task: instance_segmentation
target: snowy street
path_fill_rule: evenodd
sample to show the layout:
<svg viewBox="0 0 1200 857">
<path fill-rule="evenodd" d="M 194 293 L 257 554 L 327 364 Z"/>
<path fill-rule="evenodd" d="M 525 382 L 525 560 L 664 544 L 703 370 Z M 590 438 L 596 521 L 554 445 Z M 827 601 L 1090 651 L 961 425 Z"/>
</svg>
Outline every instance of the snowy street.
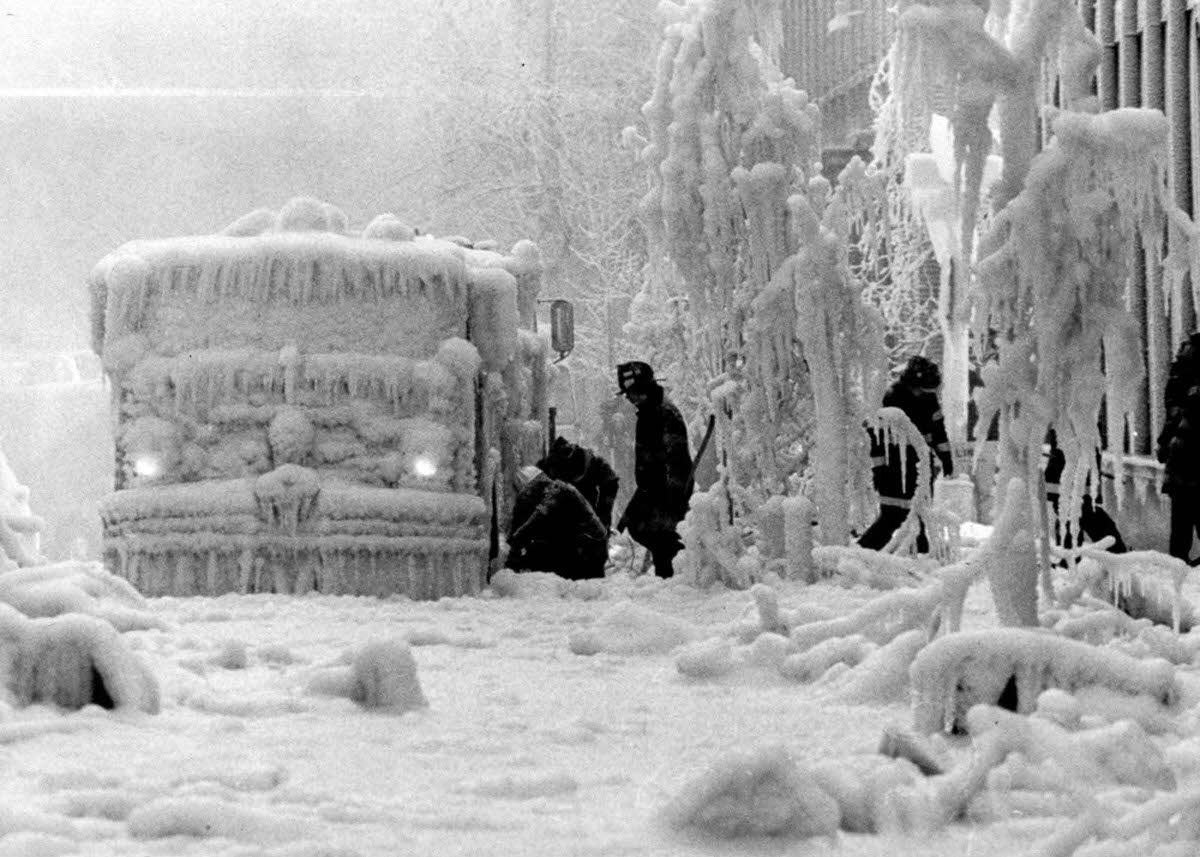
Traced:
<svg viewBox="0 0 1200 857">
<path fill-rule="evenodd" d="M 1200 826 L 1200 80 L 1198 0 L 388 0 L 15 2 L 0 15 L 1 229 L 0 340 L 0 857 L 1198 857 Z"/>
<path fill-rule="evenodd" d="M 1011 855 L 1061 822 L 1055 818 L 955 824 L 934 837 L 839 834 L 838 841 L 694 842 L 665 829 L 659 813 L 726 753 L 781 745 L 799 761 L 853 764 L 876 751 L 883 727 L 911 721 L 907 703 L 854 705 L 838 701 L 835 683 L 801 684 L 748 664 L 717 680 L 684 679 L 673 665 L 676 644 L 726 633 L 748 604 L 746 592 L 700 592 L 680 583 L 618 577 L 584 587 L 529 574 L 514 596 L 447 599 L 434 603 L 332 597 L 236 596 L 151 601 L 151 611 L 168 629 L 129 632 L 124 636 L 148 661 L 162 684 L 162 713 L 54 712 L 41 706 L 8 712 L 0 728 L 7 763 L 0 784 L 6 834 L 0 841 L 1 855 L 176 855 L 292 857 L 417 854 L 693 855 L 719 853 L 788 853 L 858 855 Z M 349 700 L 308 690 L 314 677 L 366 642 L 398 638 L 410 641 L 429 708 L 402 714 L 367 711 Z M 781 603 L 846 613 L 876 592 L 821 584 L 781 588 Z M 588 629 L 601 646 L 629 653 L 572 654 L 568 639 Z M 609 612 L 622 603 L 637 609 L 615 625 Z"/>
</svg>

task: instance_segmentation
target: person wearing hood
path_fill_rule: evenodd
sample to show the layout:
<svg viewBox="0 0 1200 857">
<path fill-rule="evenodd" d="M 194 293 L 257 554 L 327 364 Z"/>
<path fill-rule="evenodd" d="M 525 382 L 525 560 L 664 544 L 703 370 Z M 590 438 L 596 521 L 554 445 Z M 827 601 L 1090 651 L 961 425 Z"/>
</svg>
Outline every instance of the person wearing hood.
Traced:
<svg viewBox="0 0 1200 857">
<path fill-rule="evenodd" d="M 1169 554 L 1188 562 L 1195 533 L 1200 532 L 1200 440 L 1200 332 L 1193 332 L 1180 347 L 1170 368 L 1164 394 L 1165 420 L 1156 444 L 1156 458 L 1164 467 L 1163 492 L 1171 498 Z"/>
<path fill-rule="evenodd" d="M 673 559 L 684 546 L 676 528 L 686 515 L 694 484 L 686 424 L 676 406 L 667 399 L 650 366 L 643 362 L 636 361 L 619 364 L 618 369 L 619 391 L 636 407 L 635 444 L 635 490 L 617 526 L 618 533 L 628 528 L 631 537 L 649 551 L 657 577 L 668 578 L 674 575 Z"/>
<path fill-rule="evenodd" d="M 880 510 L 877 518 L 857 541 L 860 547 L 876 550 L 884 548 L 907 518 L 917 489 L 918 455 L 914 446 L 907 445 L 903 456 L 897 444 L 890 444 L 872 428 L 868 427 L 873 465 L 873 484 L 879 496 Z M 889 388 L 883 397 L 882 406 L 900 408 L 924 438 L 936 463 L 940 463 L 943 476 L 953 476 L 953 461 L 938 394 L 941 383 L 941 373 L 937 365 L 924 356 L 916 355 L 909 359 L 899 377 Z M 915 541 L 918 553 L 928 553 L 928 541 L 923 524 Z M 931 480 L 937 467 L 931 467 Z"/>
</svg>

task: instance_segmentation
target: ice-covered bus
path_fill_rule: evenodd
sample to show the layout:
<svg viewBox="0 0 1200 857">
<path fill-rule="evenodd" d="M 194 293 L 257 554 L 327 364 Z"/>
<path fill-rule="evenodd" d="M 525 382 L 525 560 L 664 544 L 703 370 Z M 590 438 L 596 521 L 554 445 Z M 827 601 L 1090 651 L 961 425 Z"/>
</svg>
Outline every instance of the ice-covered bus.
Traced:
<svg viewBox="0 0 1200 857">
<path fill-rule="evenodd" d="M 148 595 L 312 591 L 433 598 L 479 591 L 494 563 L 517 469 L 540 456 L 547 432 L 546 371 L 550 344 L 534 331 L 541 267 L 537 246 L 524 240 L 508 250 L 422 235 L 389 214 L 353 231 L 337 207 L 305 196 L 276 209 L 251 211 L 216 234 L 129 242 L 101 259 L 90 277 L 93 346 L 111 383 L 116 488 L 101 504 L 105 563 Z"/>
</svg>

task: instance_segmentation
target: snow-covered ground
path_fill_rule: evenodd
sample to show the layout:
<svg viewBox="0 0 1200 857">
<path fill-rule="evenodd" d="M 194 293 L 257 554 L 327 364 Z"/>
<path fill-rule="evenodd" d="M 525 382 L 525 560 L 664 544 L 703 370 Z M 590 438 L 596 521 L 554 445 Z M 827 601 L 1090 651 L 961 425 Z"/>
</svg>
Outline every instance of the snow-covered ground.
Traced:
<svg viewBox="0 0 1200 857">
<path fill-rule="evenodd" d="M 366 857 L 370 855 L 692 855 L 737 854 L 937 855 L 979 857 L 1021 855 L 1066 825 L 1072 813 L 1053 798 L 1038 812 L 1017 801 L 923 833 L 918 824 L 900 833 L 758 838 L 681 834 L 668 823 L 672 813 L 715 787 L 735 802 L 737 771 L 792 758 L 800 772 L 822 767 L 872 778 L 884 729 L 912 725 L 911 707 L 902 699 L 864 704 L 844 692 L 855 670 L 842 668 L 808 684 L 783 677 L 767 646 L 742 645 L 736 634 L 753 602 L 750 593 L 619 574 L 600 581 L 569 582 L 550 575 L 504 573 L 483 596 L 424 602 L 360 597 L 247 595 L 131 602 L 119 587 L 90 586 L 73 604 L 129 628 L 120 636 L 148 665 L 162 692 L 160 713 L 0 706 L 0 857 L 51 855 L 202 855 L 216 857 Z M 354 656 L 372 643 L 406 642 L 426 706 L 405 710 L 367 707 L 350 699 Z M 832 580 L 811 585 L 775 582 L 780 607 L 794 620 L 848 614 L 881 593 Z M 1184 794 L 1200 781 L 1200 742 L 1183 726 L 1153 736 Z M 679 667 L 681 652 L 713 650 L 714 639 L 730 642 L 733 659 L 707 677 L 685 677 Z M 996 624 L 985 584 L 971 589 L 963 623 L 968 629 Z M 970 760 L 971 739 L 946 737 L 931 742 L 944 761 Z M 55 583 L 28 613 L 42 613 L 66 591 Z M 1139 789 L 1125 785 L 1121 806 L 1137 806 Z M 382 674 L 401 661 L 382 658 Z M 756 813 L 771 796 L 758 793 Z"/>
</svg>

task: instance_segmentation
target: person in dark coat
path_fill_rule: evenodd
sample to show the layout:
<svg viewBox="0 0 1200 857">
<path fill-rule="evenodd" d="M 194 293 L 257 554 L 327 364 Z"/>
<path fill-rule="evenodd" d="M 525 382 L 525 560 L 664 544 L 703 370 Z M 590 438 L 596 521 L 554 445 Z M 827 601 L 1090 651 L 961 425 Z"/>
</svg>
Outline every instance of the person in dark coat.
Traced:
<svg viewBox="0 0 1200 857">
<path fill-rule="evenodd" d="M 1095 543 L 1107 536 L 1113 536 L 1114 542 L 1109 551 L 1113 553 L 1126 553 L 1127 548 L 1115 523 L 1100 503 L 1098 497 L 1094 500 L 1090 492 L 1085 492 L 1081 504 L 1077 526 L 1062 525 L 1059 504 L 1061 490 L 1059 482 L 1066 465 L 1065 455 L 1057 444 L 1056 433 L 1052 428 L 1047 434 L 1044 476 L 1047 499 L 1054 513 L 1055 540 L 1067 548 L 1072 548 L 1074 532 L 1078 532 Z"/>
<path fill-rule="evenodd" d="M 607 532 L 612 527 L 612 513 L 619 487 L 619 478 L 614 470 L 604 458 L 586 447 L 571 442 L 560 436 L 555 438 L 547 454 L 537 465 L 546 475 L 573 485 L 589 502 Z"/>
<path fill-rule="evenodd" d="M 519 491 L 515 500 L 508 538 L 509 550 L 507 568 L 518 571 L 525 570 L 553 572 L 569 579 L 603 578 L 607 559 L 608 531 L 583 495 L 568 482 L 552 478 L 533 466 L 522 469 L 518 476 Z"/>
<path fill-rule="evenodd" d="M 875 551 L 885 547 L 907 518 L 916 492 L 919 460 L 916 449 L 909 444 L 902 457 L 898 444 L 886 444 L 884 438 L 868 425 L 867 430 L 870 436 L 874 486 L 879 496 L 880 510 L 876 519 L 858 540 L 858 545 Z M 918 355 L 910 358 L 901 374 L 884 395 L 882 407 L 897 407 L 904 412 L 922 435 L 947 478 L 953 475 L 953 462 L 938 394 L 941 383 L 941 374 L 937 365 L 925 357 Z M 928 553 L 928 540 L 922 525 L 917 538 L 916 546 L 919 553 Z M 936 465 L 931 470 L 931 479 L 936 473 Z"/>
<path fill-rule="evenodd" d="M 673 559 L 683 546 L 676 527 L 686 515 L 694 485 L 686 425 L 678 409 L 669 401 L 648 364 L 635 361 L 618 365 L 618 379 L 620 390 L 636 408 L 635 443 L 635 490 L 617 526 L 618 533 L 628 526 L 630 536 L 650 553 L 657 577 L 673 577 Z"/>
<path fill-rule="evenodd" d="M 1200 332 L 1194 332 L 1181 346 L 1171 366 L 1164 393 L 1165 420 L 1156 445 L 1156 457 L 1164 466 L 1163 492 L 1171 498 L 1169 554 L 1188 562 L 1195 533 L 1200 531 Z"/>
</svg>

